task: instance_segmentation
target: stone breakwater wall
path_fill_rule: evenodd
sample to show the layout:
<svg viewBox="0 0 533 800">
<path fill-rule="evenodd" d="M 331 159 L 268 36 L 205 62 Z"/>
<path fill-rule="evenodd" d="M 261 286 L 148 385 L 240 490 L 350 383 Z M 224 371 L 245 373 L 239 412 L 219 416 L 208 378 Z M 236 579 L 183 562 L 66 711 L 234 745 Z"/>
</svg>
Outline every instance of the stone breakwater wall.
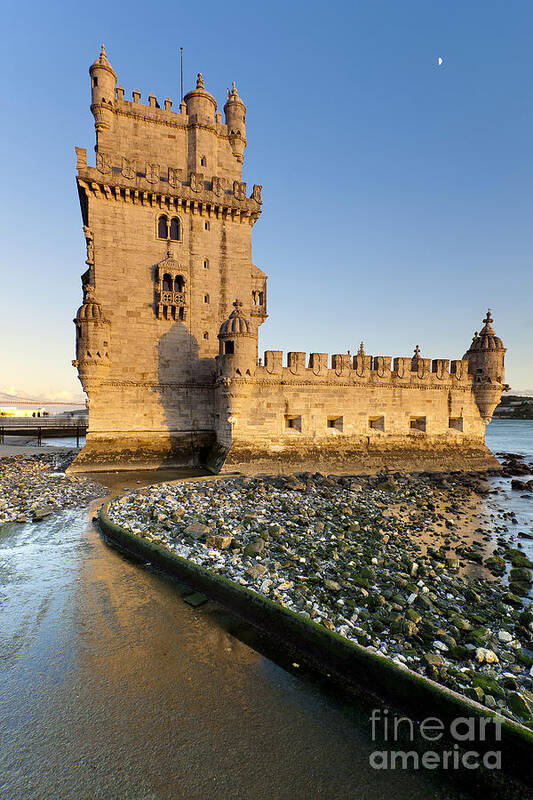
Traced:
<svg viewBox="0 0 533 800">
<path fill-rule="evenodd" d="M 226 605 L 249 622 L 320 669 L 346 684 L 356 685 L 383 698 L 418 717 L 437 716 L 446 723 L 458 717 L 489 718 L 501 720 L 502 736 L 501 748 L 504 754 L 504 768 L 512 773 L 514 777 L 526 777 L 530 772 L 529 762 L 533 733 L 521 725 L 412 670 L 325 627 L 252 589 L 170 551 L 152 538 L 148 539 L 139 531 L 135 533 L 111 521 L 108 505 L 100 511 L 100 521 L 106 535 L 119 546 L 161 567 Z M 506 794 L 499 788 L 499 797 L 520 797 L 520 794 Z"/>
</svg>

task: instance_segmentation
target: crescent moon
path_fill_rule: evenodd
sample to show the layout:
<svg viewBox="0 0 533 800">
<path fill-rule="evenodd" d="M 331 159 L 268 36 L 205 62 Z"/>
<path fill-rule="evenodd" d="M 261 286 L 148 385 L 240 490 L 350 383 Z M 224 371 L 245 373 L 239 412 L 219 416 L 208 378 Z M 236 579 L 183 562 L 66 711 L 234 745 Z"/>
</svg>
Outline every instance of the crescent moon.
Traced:
<svg viewBox="0 0 533 800">
<path fill-rule="evenodd" d="M 443 59 L 440 57 L 438 57 L 438 64 L 440 67 L 443 63 Z"/>
</svg>

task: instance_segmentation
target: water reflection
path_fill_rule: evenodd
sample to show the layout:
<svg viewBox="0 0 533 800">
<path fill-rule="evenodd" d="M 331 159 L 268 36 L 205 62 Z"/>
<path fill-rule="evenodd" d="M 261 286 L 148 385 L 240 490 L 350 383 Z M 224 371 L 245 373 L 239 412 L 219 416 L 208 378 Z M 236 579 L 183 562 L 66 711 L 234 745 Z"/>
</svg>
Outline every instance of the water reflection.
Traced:
<svg viewBox="0 0 533 800">
<path fill-rule="evenodd" d="M 246 633 L 223 609 L 211 603 L 195 611 L 181 600 L 179 584 L 128 559 L 105 544 L 84 511 L 65 511 L 37 525 L 12 525 L 0 535 L 0 797 L 4 800 L 60 798 L 254 798 L 366 798 L 456 798 L 460 795 L 438 786 L 434 775 L 375 772 L 367 765 L 372 744 L 366 711 L 289 672 L 245 642 Z M 121 488 L 133 482 L 122 474 L 118 480 Z"/>
</svg>

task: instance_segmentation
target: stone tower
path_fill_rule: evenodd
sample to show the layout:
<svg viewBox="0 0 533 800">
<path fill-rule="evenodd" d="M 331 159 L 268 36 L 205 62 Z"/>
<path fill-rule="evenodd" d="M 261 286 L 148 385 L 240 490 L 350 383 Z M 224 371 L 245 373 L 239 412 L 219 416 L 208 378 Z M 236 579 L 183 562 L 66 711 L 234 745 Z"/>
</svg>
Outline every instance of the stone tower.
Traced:
<svg viewBox="0 0 533 800">
<path fill-rule="evenodd" d="M 194 89 L 186 94 L 175 112 L 168 97 L 161 104 L 152 93 L 144 105 L 137 89 L 128 101 L 103 48 L 89 70 L 91 82 L 91 107 L 96 135 L 96 165 L 88 165 L 86 149 L 77 148 L 77 180 L 87 251 L 87 269 L 83 275 L 84 303 L 76 315 L 77 355 L 75 363 L 89 401 L 89 427 L 86 446 L 73 465 L 73 472 L 114 465 L 197 464 L 214 443 L 216 358 L 219 352 L 218 332 L 238 295 L 257 345 L 257 328 L 266 318 L 266 275 L 252 263 L 251 231 L 261 212 L 261 186 L 255 185 L 250 193 L 242 179 L 246 134 L 246 108 L 233 83 L 224 107 L 225 122 L 200 73 Z"/>
</svg>

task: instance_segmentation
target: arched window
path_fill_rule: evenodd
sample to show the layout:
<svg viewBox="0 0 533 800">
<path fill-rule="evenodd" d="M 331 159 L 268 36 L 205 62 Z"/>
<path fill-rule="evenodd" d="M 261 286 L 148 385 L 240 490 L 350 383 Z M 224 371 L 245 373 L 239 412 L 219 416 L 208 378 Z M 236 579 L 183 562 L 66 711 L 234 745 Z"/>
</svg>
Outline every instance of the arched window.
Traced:
<svg viewBox="0 0 533 800">
<path fill-rule="evenodd" d="M 172 217 L 170 224 L 170 239 L 177 241 L 180 239 L 180 220 L 176 217 Z"/>
<path fill-rule="evenodd" d="M 182 275 L 179 275 L 175 277 L 174 282 L 174 291 L 177 292 L 182 292 L 184 288 L 184 279 Z"/>
<path fill-rule="evenodd" d="M 158 220 L 158 238 L 163 239 L 168 239 L 168 222 L 166 216 L 161 215 Z"/>
<path fill-rule="evenodd" d="M 263 305 L 264 301 L 264 294 L 263 292 L 259 292 L 258 304 L 261 305 Z"/>
<path fill-rule="evenodd" d="M 173 286 L 172 277 L 168 274 L 164 274 L 162 283 L 162 287 L 163 291 L 172 291 L 172 284 Z"/>
<path fill-rule="evenodd" d="M 209 334 L 206 330 L 203 334 L 203 338 L 204 340 L 208 340 L 209 338 Z"/>
</svg>

